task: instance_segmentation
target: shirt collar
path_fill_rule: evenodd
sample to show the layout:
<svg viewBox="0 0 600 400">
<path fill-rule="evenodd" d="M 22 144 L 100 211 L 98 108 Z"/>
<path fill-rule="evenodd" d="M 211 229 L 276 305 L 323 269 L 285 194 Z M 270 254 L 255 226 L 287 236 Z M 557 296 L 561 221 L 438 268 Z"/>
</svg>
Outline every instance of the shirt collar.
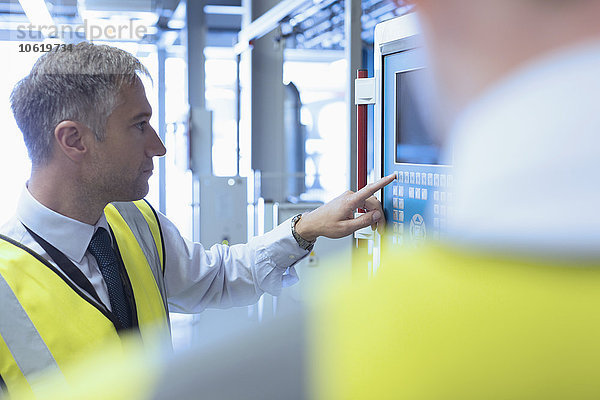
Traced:
<svg viewBox="0 0 600 400">
<path fill-rule="evenodd" d="M 62 215 L 48 208 L 35 199 L 25 185 L 22 191 L 17 207 L 17 219 L 23 224 L 64 254 L 70 259 L 77 263 L 81 263 L 93 235 L 98 228 L 102 227 L 110 232 L 105 215 L 103 214 L 95 225 L 87 224 Z"/>
</svg>

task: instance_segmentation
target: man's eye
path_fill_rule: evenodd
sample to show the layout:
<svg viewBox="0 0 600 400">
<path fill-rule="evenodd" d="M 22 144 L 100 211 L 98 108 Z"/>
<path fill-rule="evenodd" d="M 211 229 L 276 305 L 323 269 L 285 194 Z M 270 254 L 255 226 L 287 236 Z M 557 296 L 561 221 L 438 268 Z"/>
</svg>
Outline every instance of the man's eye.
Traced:
<svg viewBox="0 0 600 400">
<path fill-rule="evenodd" d="M 143 131 L 147 124 L 147 122 L 145 121 L 141 121 L 143 122 L 140 122 L 136 124 L 135 123 L 135 127 L 142 131 Z"/>
</svg>

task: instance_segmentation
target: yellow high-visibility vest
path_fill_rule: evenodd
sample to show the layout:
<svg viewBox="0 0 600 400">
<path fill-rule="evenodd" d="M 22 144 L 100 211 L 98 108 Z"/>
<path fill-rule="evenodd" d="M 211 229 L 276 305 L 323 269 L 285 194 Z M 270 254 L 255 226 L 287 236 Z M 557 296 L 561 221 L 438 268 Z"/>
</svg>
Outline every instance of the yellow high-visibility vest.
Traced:
<svg viewBox="0 0 600 400">
<path fill-rule="evenodd" d="M 121 341 L 115 327 L 96 302 L 54 271 L 52 265 L 30 249 L 3 236 L 0 240 L 0 375 L 10 394 L 11 387 L 31 387 L 35 392 L 35 380 L 42 372 L 53 368 L 59 371 L 68 365 L 105 346 L 108 352 L 120 348 Z M 159 222 L 154 210 L 144 200 L 133 202 L 112 203 L 105 208 L 105 215 L 113 233 L 131 285 L 137 313 L 137 321 L 142 341 L 147 342 L 166 341 L 170 338 L 167 303 L 163 276 L 164 266 L 164 251 Z"/>
<path fill-rule="evenodd" d="M 329 294 L 315 308 L 309 336 L 312 344 L 310 371 L 313 384 L 313 397 L 317 399 L 461 399 L 600 399 L 600 260 L 580 260 L 536 259 L 513 255 L 474 253 L 437 246 L 431 246 L 420 250 L 387 253 L 383 254 L 380 270 L 373 280 Z"/>
</svg>

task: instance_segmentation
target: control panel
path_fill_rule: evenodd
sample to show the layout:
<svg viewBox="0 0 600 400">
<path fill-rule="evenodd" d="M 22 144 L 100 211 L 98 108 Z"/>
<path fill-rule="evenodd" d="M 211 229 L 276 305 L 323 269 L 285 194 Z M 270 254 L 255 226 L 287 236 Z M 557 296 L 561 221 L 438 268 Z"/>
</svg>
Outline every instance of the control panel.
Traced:
<svg viewBox="0 0 600 400">
<path fill-rule="evenodd" d="M 409 15 L 381 23 L 376 29 L 375 73 L 379 90 L 375 110 L 375 148 L 382 151 L 375 159 L 381 177 L 395 172 L 397 179 L 383 190 L 382 204 L 391 230 L 387 236 L 391 245 L 418 244 L 428 239 L 436 239 L 445 234 L 447 217 L 453 213 L 452 203 L 453 199 L 452 188 L 454 181 L 451 164 L 451 150 L 441 148 L 439 139 L 434 132 L 434 116 L 427 98 L 426 59 L 414 15 Z"/>
</svg>

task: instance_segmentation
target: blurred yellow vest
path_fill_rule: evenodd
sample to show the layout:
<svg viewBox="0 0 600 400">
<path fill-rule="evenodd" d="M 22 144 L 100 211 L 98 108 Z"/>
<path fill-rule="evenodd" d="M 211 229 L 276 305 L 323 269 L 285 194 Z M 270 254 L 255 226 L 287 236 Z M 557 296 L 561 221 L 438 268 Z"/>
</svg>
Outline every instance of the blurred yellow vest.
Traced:
<svg viewBox="0 0 600 400">
<path fill-rule="evenodd" d="M 311 370 L 314 398 L 322 399 L 600 399 L 600 261 L 571 261 L 528 259 L 503 255 L 469 253 L 431 246 L 424 249 L 386 254 L 382 259 L 380 271 L 374 279 L 351 288 L 342 289 L 327 298 L 316 311 L 310 334 L 312 343 Z"/>
<path fill-rule="evenodd" d="M 37 377 L 48 368 L 62 371 L 71 364 L 103 348 L 110 353 L 121 348 L 121 340 L 112 322 L 100 311 L 77 293 L 60 277 L 36 257 L 34 253 L 12 241 L 0 240 L 0 296 L 2 300 L 2 321 L 0 325 L 0 374 L 10 394 L 13 387 L 36 389 L 35 384 Z M 131 284 L 137 312 L 137 320 L 142 340 L 149 343 L 170 338 L 163 278 L 163 246 L 158 220 L 151 207 L 144 201 L 106 206 L 105 215 L 113 232 Z"/>
</svg>

